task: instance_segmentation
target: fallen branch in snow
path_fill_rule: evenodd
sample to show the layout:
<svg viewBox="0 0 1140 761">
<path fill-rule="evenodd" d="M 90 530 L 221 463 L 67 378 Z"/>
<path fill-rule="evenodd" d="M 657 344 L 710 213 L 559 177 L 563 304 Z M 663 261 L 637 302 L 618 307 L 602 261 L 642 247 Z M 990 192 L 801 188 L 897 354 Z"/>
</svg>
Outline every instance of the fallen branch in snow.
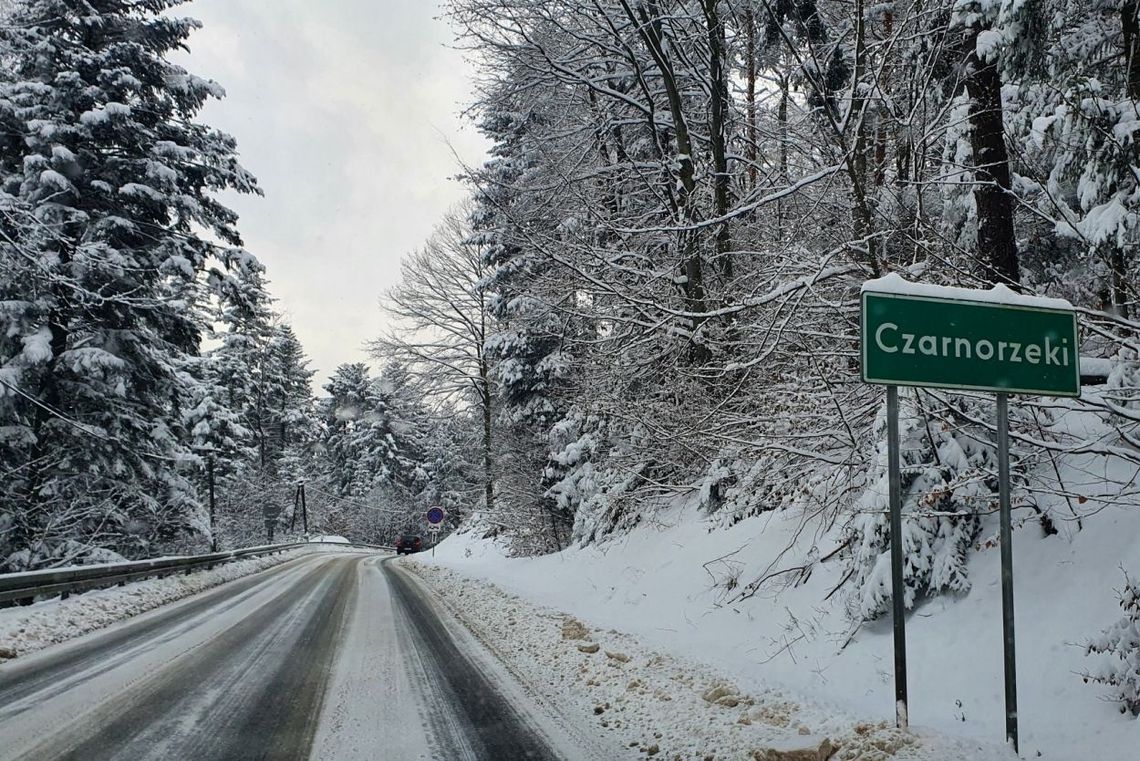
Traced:
<svg viewBox="0 0 1140 761">
<path fill-rule="evenodd" d="M 754 581 L 749 583 L 744 591 L 742 591 L 735 601 L 742 601 L 750 598 L 757 594 L 762 586 L 768 581 L 790 573 L 799 573 L 799 576 L 791 582 L 792 586 L 797 586 L 802 583 L 807 581 L 811 574 L 811 564 L 803 564 L 768 573 Z"/>
<path fill-rule="evenodd" d="M 850 545 L 853 538 L 849 536 L 834 549 L 826 555 L 820 558 L 821 563 L 826 562 L 836 556 Z"/>
<path fill-rule="evenodd" d="M 827 601 L 854 575 L 856 568 L 852 565 L 843 577 L 827 594 L 823 599 Z"/>
</svg>

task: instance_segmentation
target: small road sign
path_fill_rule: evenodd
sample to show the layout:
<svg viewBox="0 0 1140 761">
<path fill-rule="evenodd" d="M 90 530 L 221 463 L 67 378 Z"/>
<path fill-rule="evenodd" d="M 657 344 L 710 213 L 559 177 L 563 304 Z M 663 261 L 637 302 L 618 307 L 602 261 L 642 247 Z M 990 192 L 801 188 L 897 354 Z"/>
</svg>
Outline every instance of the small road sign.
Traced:
<svg viewBox="0 0 1140 761">
<path fill-rule="evenodd" d="M 1060 300 L 1024 297 L 1007 290 L 976 291 L 911 284 L 899 278 L 885 278 L 864 285 L 862 314 L 863 380 L 868 383 L 965 389 L 1000 393 L 1080 396 L 1080 366 L 1075 312 Z"/>
<path fill-rule="evenodd" d="M 446 514 L 442 507 L 435 506 L 429 509 L 426 514 L 426 519 L 430 526 L 434 527 L 440 525 L 443 521 L 446 515 Z"/>
</svg>

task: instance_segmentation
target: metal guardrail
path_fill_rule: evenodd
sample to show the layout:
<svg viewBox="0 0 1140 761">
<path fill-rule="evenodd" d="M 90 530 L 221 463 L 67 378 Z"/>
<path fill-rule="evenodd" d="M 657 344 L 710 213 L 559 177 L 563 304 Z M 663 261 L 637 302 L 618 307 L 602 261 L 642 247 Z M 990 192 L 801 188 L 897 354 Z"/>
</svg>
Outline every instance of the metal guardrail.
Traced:
<svg viewBox="0 0 1140 761">
<path fill-rule="evenodd" d="M 0 575 L 0 607 L 13 601 L 31 600 L 37 597 L 60 595 L 65 598 L 71 593 L 102 587 L 111 586 L 145 578 L 165 576 L 180 572 L 188 572 L 247 558 L 260 557 L 303 547 L 329 546 L 358 547 L 373 549 L 389 549 L 373 545 L 312 542 L 295 542 L 285 544 L 267 545 L 195 556 L 177 556 L 147 560 L 43 570 Z"/>
</svg>

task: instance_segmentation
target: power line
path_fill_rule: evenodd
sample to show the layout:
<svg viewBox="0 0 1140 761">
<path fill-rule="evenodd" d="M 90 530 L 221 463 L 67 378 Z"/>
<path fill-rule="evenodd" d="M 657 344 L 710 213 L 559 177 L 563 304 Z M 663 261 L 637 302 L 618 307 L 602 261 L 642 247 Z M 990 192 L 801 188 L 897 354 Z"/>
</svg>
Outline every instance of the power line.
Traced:
<svg viewBox="0 0 1140 761">
<path fill-rule="evenodd" d="M 81 432 L 105 443 L 111 443 L 122 447 L 136 456 L 172 463 L 177 461 L 173 458 L 151 453 L 137 451 L 117 437 L 102 433 L 83 423 L 72 418 L 5 380 L 0 377 L 0 384 L 57 418 L 67 423 Z"/>
<path fill-rule="evenodd" d="M 406 515 L 415 514 L 394 508 L 384 508 L 357 501 L 351 498 L 340 496 L 326 492 L 318 488 L 307 485 L 309 489 L 328 498 L 350 504 L 365 509 L 383 513 Z"/>
</svg>

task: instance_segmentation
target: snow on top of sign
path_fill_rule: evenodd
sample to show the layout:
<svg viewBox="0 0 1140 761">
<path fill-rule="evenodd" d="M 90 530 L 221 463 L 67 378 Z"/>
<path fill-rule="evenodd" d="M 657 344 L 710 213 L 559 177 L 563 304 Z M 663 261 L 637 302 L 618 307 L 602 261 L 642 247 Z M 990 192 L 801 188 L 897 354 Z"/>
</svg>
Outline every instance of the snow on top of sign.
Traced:
<svg viewBox="0 0 1140 761">
<path fill-rule="evenodd" d="M 1013 306 L 1072 311 L 1074 307 L 1065 299 L 1023 295 L 1015 292 L 1006 286 L 998 284 L 987 290 L 909 282 L 895 272 L 882 277 L 864 282 L 861 291 L 866 292 L 979 302 Z"/>
</svg>

